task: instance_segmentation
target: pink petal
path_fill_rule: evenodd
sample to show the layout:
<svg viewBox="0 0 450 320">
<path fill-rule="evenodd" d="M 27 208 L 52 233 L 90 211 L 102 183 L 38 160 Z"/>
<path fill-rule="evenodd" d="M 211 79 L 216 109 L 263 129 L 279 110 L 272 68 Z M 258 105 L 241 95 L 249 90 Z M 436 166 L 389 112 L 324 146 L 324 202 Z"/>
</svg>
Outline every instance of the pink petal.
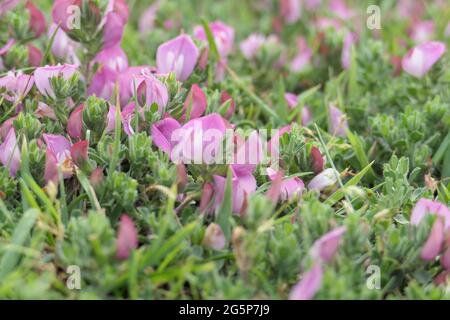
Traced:
<svg viewBox="0 0 450 320">
<path fill-rule="evenodd" d="M 116 244 L 117 248 L 116 258 L 122 260 L 127 260 L 131 253 L 138 245 L 138 238 L 136 229 L 134 224 L 132 220 L 126 215 L 121 215 L 120 222 Z"/>
<path fill-rule="evenodd" d="M 190 119 L 193 119 L 201 117 L 205 111 L 207 106 L 207 99 L 205 94 L 202 90 L 197 84 L 193 84 L 189 93 L 184 103 L 182 121 L 184 121 L 187 113 L 190 108 L 190 113 L 189 115 Z"/>
<path fill-rule="evenodd" d="M 2 144 L 0 146 L 0 161 L 3 165 L 9 167 L 11 176 L 15 176 L 20 166 L 20 159 L 21 157 L 19 147 L 17 144 L 16 134 L 15 133 L 15 129 L 11 128 Z"/>
<path fill-rule="evenodd" d="M 84 105 L 82 104 L 76 108 L 71 114 L 69 117 L 67 127 L 67 131 L 69 135 L 73 138 L 81 138 L 83 133 L 83 113 Z"/>
<path fill-rule="evenodd" d="M 226 241 L 224 234 L 221 228 L 218 224 L 212 223 L 207 227 L 203 240 L 203 244 L 208 247 L 214 250 L 221 250 L 225 247 Z"/>
<path fill-rule="evenodd" d="M 313 254 L 314 255 L 319 258 L 323 261 L 328 263 L 333 259 L 339 247 L 341 239 L 343 235 L 346 231 L 346 227 L 340 227 L 331 231 L 324 235 L 315 242 L 312 248 Z"/>
<path fill-rule="evenodd" d="M 441 250 L 444 239 L 444 223 L 441 217 L 437 217 L 436 221 L 435 221 L 431 230 L 428 238 L 421 251 L 421 258 L 424 260 L 430 261 L 435 259 L 437 257 Z"/>
<path fill-rule="evenodd" d="M 446 52 L 446 47 L 444 43 L 435 41 L 433 42 L 427 42 L 419 45 L 409 50 L 407 54 L 402 58 L 402 64 L 403 70 L 412 75 L 418 78 L 422 78 L 442 56 Z"/>
<path fill-rule="evenodd" d="M 151 130 L 152 138 L 153 143 L 159 148 L 165 152 L 170 153 L 172 150 L 173 145 L 172 144 L 172 136 L 173 132 L 182 127 L 175 119 L 171 118 L 166 118 L 158 122 L 153 125 Z"/>
<path fill-rule="evenodd" d="M 437 201 L 429 200 L 430 199 L 421 198 L 416 204 L 411 212 L 411 216 L 410 220 L 411 224 L 415 225 L 419 225 L 422 220 L 426 214 L 435 214 L 444 219 L 444 225 L 447 230 L 450 226 L 450 211 L 447 206 Z"/>
<path fill-rule="evenodd" d="M 322 268 L 319 263 L 316 263 L 309 272 L 303 275 L 302 279 L 292 288 L 289 298 L 291 300 L 311 300 L 315 295 L 320 288 L 322 284 L 323 272 Z"/>
</svg>

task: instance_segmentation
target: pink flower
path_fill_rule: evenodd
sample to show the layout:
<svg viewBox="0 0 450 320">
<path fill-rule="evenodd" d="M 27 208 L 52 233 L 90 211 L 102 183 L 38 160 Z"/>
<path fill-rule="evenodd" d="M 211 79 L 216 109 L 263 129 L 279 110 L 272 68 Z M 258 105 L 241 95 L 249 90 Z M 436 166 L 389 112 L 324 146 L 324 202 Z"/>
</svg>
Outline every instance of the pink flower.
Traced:
<svg viewBox="0 0 450 320">
<path fill-rule="evenodd" d="M 324 262 L 328 263 L 333 259 L 338 249 L 343 235 L 346 231 L 346 227 L 339 227 L 327 233 L 317 240 L 315 242 L 312 248 L 312 252 L 313 256 L 320 259 Z"/>
<path fill-rule="evenodd" d="M 175 119 L 171 118 L 166 118 L 158 122 L 153 125 L 151 130 L 152 140 L 155 145 L 166 153 L 170 154 L 172 150 L 173 146 L 172 140 L 171 140 L 173 132 L 182 127 Z"/>
<path fill-rule="evenodd" d="M 116 46 L 107 49 L 103 49 L 103 50 L 99 52 L 93 60 L 93 63 L 98 63 L 101 67 L 106 68 L 119 72 L 125 71 L 128 67 L 128 59 L 125 53 L 120 46 Z"/>
<path fill-rule="evenodd" d="M 222 57 L 226 57 L 227 55 L 231 53 L 233 47 L 234 37 L 234 29 L 220 21 L 216 21 L 209 24 L 209 26 L 213 35 L 217 49 L 219 53 Z M 194 29 L 194 36 L 200 40 L 207 42 L 207 38 L 203 26 L 196 26 Z"/>
<path fill-rule="evenodd" d="M 330 12 L 337 16 L 339 18 L 343 20 L 347 20 L 351 18 L 355 15 L 355 12 L 348 8 L 347 3 L 343 0 L 331 0 L 329 6 Z"/>
<path fill-rule="evenodd" d="M 33 67 L 37 67 L 40 66 L 42 61 L 43 55 L 40 49 L 31 44 L 29 44 L 27 45 L 28 51 L 28 64 Z"/>
<path fill-rule="evenodd" d="M 157 11 L 159 10 L 160 6 L 160 1 L 156 1 L 150 5 L 145 11 L 142 15 L 139 21 L 139 29 L 140 33 L 144 34 L 150 32 L 154 27 L 154 26 L 156 19 Z"/>
<path fill-rule="evenodd" d="M 124 0 L 110 0 L 107 10 L 105 14 L 104 21 L 105 22 L 103 36 L 103 49 L 107 49 L 119 45 L 122 38 L 123 32 L 126 24 L 128 20 L 128 6 Z"/>
<path fill-rule="evenodd" d="M 46 25 L 46 21 L 45 17 L 41 11 L 34 5 L 32 1 L 28 0 L 25 6 L 29 13 L 30 17 L 30 28 L 34 34 L 35 37 L 37 38 L 46 31 L 47 26 Z"/>
<path fill-rule="evenodd" d="M 245 204 L 247 201 L 247 197 L 254 193 L 256 190 L 256 180 L 253 175 L 254 166 L 242 165 L 231 165 L 232 175 L 232 207 L 233 213 L 237 214 L 241 214 L 245 208 Z M 219 207 L 223 200 L 225 192 L 226 184 L 226 178 L 218 175 L 214 175 L 213 180 L 214 178 L 215 200 L 215 208 Z"/>
<path fill-rule="evenodd" d="M 86 140 L 82 140 L 72 145 L 70 152 L 71 158 L 74 164 L 75 164 L 79 167 L 83 167 L 83 166 L 88 160 L 88 156 L 89 142 Z"/>
<path fill-rule="evenodd" d="M 318 8 L 320 5 L 322 1 L 323 0 L 306 0 L 305 3 L 306 8 L 311 11 L 312 11 Z"/>
<path fill-rule="evenodd" d="M 279 187 L 280 191 L 280 201 L 286 201 L 291 200 L 299 196 L 303 193 L 305 187 L 303 182 L 300 178 L 296 177 L 292 177 L 290 178 L 286 178 L 282 179 Z M 267 172 L 270 180 L 275 183 L 278 173 L 272 169 L 268 167 Z"/>
<path fill-rule="evenodd" d="M 314 190 L 321 191 L 336 184 L 338 180 L 339 173 L 333 169 L 332 168 L 328 168 L 316 176 L 309 182 L 308 187 L 309 189 Z"/>
<path fill-rule="evenodd" d="M 450 226 L 450 211 L 447 206 L 437 201 L 429 200 L 430 199 L 421 198 L 416 204 L 411 212 L 411 216 L 410 221 L 412 225 L 419 225 L 422 220 L 426 214 L 434 214 L 444 219 L 444 225 L 447 230 Z"/>
<path fill-rule="evenodd" d="M 88 95 L 95 95 L 106 100 L 110 100 L 114 92 L 116 81 L 119 75 L 118 72 L 109 68 L 102 68 L 95 73 L 91 80 L 90 84 L 87 91 Z"/>
<path fill-rule="evenodd" d="M 13 72 L 9 72 L 6 76 L 0 78 L 0 88 L 6 89 L 6 93 L 4 95 L 5 99 L 11 102 L 17 101 L 21 96 L 25 97 L 31 89 L 34 83 L 34 76 L 20 73 L 14 74 Z"/>
<path fill-rule="evenodd" d="M 205 94 L 202 90 L 197 84 L 193 84 L 189 93 L 184 103 L 183 110 L 182 121 L 185 121 L 189 109 L 189 119 L 193 119 L 201 117 L 204 113 L 206 109 L 207 105 L 207 99 Z"/>
<path fill-rule="evenodd" d="M 312 51 L 308 45 L 304 37 L 299 37 L 297 40 L 297 44 L 298 52 L 297 54 L 291 62 L 290 65 L 290 70 L 294 72 L 300 72 L 305 69 L 306 66 L 310 63 L 312 56 Z"/>
<path fill-rule="evenodd" d="M 434 22 L 431 20 L 428 20 L 424 21 L 412 22 L 412 25 L 410 29 L 410 35 L 414 42 L 418 44 L 423 43 L 429 41 L 433 37 L 434 31 Z"/>
<path fill-rule="evenodd" d="M 302 125 L 307 126 L 312 120 L 312 115 L 310 110 L 308 106 L 303 106 L 302 111 Z M 285 98 L 288 105 L 291 109 L 296 107 L 298 103 L 298 98 L 295 94 L 287 92 L 286 94 L 285 92 Z"/>
<path fill-rule="evenodd" d="M 65 32 L 69 32 L 73 29 L 72 22 L 72 14 L 74 14 L 74 10 L 70 10 L 76 6 L 81 8 L 82 0 L 55 0 L 52 10 L 52 17 L 55 24 L 58 25 L 58 23 Z"/>
<path fill-rule="evenodd" d="M 47 147 L 46 171 L 44 175 L 46 177 L 46 181 L 52 180 L 53 182 L 54 175 L 48 172 L 55 172 L 57 166 L 61 166 L 61 168 L 64 178 L 71 178 L 73 171 L 73 167 L 70 154 L 71 146 L 70 142 L 63 135 L 44 134 L 43 137 Z"/>
<path fill-rule="evenodd" d="M 36 110 L 36 115 L 38 118 L 42 118 L 46 117 L 51 119 L 53 120 L 57 120 L 57 118 L 53 108 L 42 102 L 40 102 L 38 103 L 38 107 Z"/>
<path fill-rule="evenodd" d="M 132 251 L 138 247 L 138 237 L 136 229 L 134 224 L 130 217 L 125 214 L 121 216 L 120 221 L 116 244 L 117 248 L 116 258 L 120 260 L 126 260 L 130 255 Z"/>
<path fill-rule="evenodd" d="M 342 67 L 347 70 L 350 66 L 351 62 L 352 48 L 356 42 L 356 35 L 350 32 L 348 32 L 344 39 L 342 51 L 341 61 Z"/>
<path fill-rule="evenodd" d="M 40 67 L 35 70 L 34 75 L 35 82 L 36 86 L 41 94 L 52 98 L 56 98 L 55 93 L 51 84 L 51 79 L 55 77 L 61 77 L 65 79 L 65 80 L 69 80 L 75 73 L 77 69 L 77 66 L 68 64 L 60 65 L 59 64 L 55 66 L 50 66 Z"/>
<path fill-rule="evenodd" d="M 221 95 L 220 100 L 221 104 L 223 105 L 225 102 L 230 101 L 230 105 L 228 109 L 225 114 L 225 119 L 230 119 L 233 114 L 235 110 L 236 105 L 234 101 L 230 95 L 227 91 L 223 91 Z"/>
<path fill-rule="evenodd" d="M 317 263 L 313 265 L 310 271 L 303 275 L 302 279 L 292 288 L 289 298 L 291 300 L 311 300 L 315 295 L 320 288 L 322 284 L 323 272 L 321 265 Z"/>
<path fill-rule="evenodd" d="M 80 139 L 82 137 L 83 131 L 83 113 L 84 105 L 82 104 L 75 108 L 72 112 L 69 117 L 67 127 L 67 132 L 72 138 L 76 138 Z"/>
<path fill-rule="evenodd" d="M 280 13 L 286 23 L 291 24 L 297 22 L 300 18 L 302 11 L 302 4 L 301 0 L 280 0 Z"/>
<path fill-rule="evenodd" d="M 210 209 L 210 204 L 212 197 L 213 199 L 214 191 L 214 187 L 212 183 L 207 182 L 203 185 L 202 192 L 199 207 L 199 209 L 200 213 L 204 213 Z"/>
<path fill-rule="evenodd" d="M 434 260 L 438 256 L 441 251 L 444 240 L 444 223 L 442 217 L 437 217 L 433 225 L 427 240 L 422 248 L 421 253 L 421 259 L 428 261 Z"/>
<path fill-rule="evenodd" d="M 221 228 L 218 224 L 212 223 L 207 227 L 203 240 L 203 244 L 208 247 L 214 250 L 221 250 L 225 247 L 226 241 L 224 234 Z"/>
<path fill-rule="evenodd" d="M 183 34 L 158 46 L 156 59 L 158 71 L 165 74 L 172 72 L 175 72 L 177 79 L 184 82 L 193 72 L 199 56 L 199 52 L 190 36 Z"/>
<path fill-rule="evenodd" d="M 134 86 L 136 83 L 136 91 L 138 84 L 136 80 L 135 81 L 136 76 L 144 74 L 150 74 L 152 70 L 147 66 L 137 66 L 133 67 L 129 67 L 118 75 L 118 79 L 120 99 L 121 105 L 126 105 L 134 93 Z"/>
<path fill-rule="evenodd" d="M 313 169 L 315 174 L 318 174 L 324 170 L 324 165 L 325 161 L 323 156 L 320 151 L 317 147 L 312 147 L 311 150 L 311 157 Z"/>
<path fill-rule="evenodd" d="M 52 44 L 51 50 L 53 55 L 57 58 L 70 61 L 70 63 L 77 65 L 81 65 L 75 51 L 77 50 L 78 44 L 69 38 L 65 32 L 60 28 L 55 32 L 57 25 L 53 23 L 49 28 L 48 37 L 51 38 L 55 34 L 54 40 Z"/>
<path fill-rule="evenodd" d="M 329 115 L 330 125 L 329 129 L 330 133 L 337 136 L 341 136 L 345 137 L 346 135 L 346 131 L 348 128 L 348 123 L 345 114 L 342 113 L 340 109 L 339 109 L 333 105 L 329 105 Z"/>
<path fill-rule="evenodd" d="M 446 47 L 444 43 L 435 41 L 433 42 L 426 42 L 415 47 L 409 50 L 407 54 L 403 57 L 402 64 L 403 70 L 412 75 L 418 78 L 422 78 L 432 67 L 441 57 L 446 51 Z"/>
<path fill-rule="evenodd" d="M 0 16 L 1 16 L 8 11 L 13 9 L 23 0 L 2 0 L 4 1 L 0 2 Z"/>
<path fill-rule="evenodd" d="M 167 87 L 159 80 L 154 76 L 150 74 L 143 74 L 135 77 L 136 82 L 137 98 L 141 106 L 144 106 L 148 108 L 154 103 L 158 105 L 158 109 L 161 114 L 163 113 L 168 102 L 169 98 Z M 133 88 L 133 84 L 130 84 L 132 90 Z"/>
<path fill-rule="evenodd" d="M 21 157 L 19 147 L 17 144 L 16 135 L 14 128 L 12 127 L 9 131 L 4 141 L 0 146 L 0 162 L 9 169 L 11 176 L 15 176 L 20 166 L 20 159 Z"/>
<path fill-rule="evenodd" d="M 262 34 L 258 33 L 254 33 L 249 36 L 249 37 L 242 41 L 240 45 L 240 49 L 245 58 L 249 60 L 253 59 L 259 51 L 266 41 L 266 37 Z"/>
</svg>

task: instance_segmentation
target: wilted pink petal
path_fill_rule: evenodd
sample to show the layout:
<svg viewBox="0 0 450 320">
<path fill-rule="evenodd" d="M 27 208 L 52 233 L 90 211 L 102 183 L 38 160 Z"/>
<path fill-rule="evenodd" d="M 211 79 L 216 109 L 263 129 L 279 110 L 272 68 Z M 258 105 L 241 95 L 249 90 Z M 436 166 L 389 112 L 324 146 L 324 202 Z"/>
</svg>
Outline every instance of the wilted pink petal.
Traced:
<svg viewBox="0 0 450 320">
<path fill-rule="evenodd" d="M 343 235 L 346 231 L 346 227 L 340 227 L 331 231 L 324 235 L 315 242 L 312 248 L 312 252 L 315 257 L 319 258 L 323 261 L 327 263 L 331 261 L 334 257 L 339 247 L 341 239 Z"/>
<path fill-rule="evenodd" d="M 21 158 L 19 147 L 17 144 L 16 134 L 14 128 L 11 128 L 2 144 L 0 146 L 0 161 L 5 167 L 9 168 L 11 176 L 15 176 L 20 166 L 20 156 Z"/>
<path fill-rule="evenodd" d="M 412 225 L 419 225 L 422 220 L 426 214 L 434 214 L 444 219 L 444 226 L 447 230 L 450 226 L 450 212 L 449 208 L 445 205 L 437 201 L 429 200 L 430 199 L 421 198 L 416 204 L 411 212 L 411 216 L 410 221 Z"/>
<path fill-rule="evenodd" d="M 164 111 L 169 99 L 168 91 L 166 85 L 164 84 L 154 76 L 150 74 L 143 74 L 135 77 L 136 82 L 137 98 L 141 106 L 148 108 L 154 103 L 158 105 L 158 111 L 162 114 Z M 130 86 L 134 86 L 131 83 Z"/>
<path fill-rule="evenodd" d="M 33 32 L 35 37 L 37 38 L 43 33 L 46 31 L 46 21 L 45 17 L 41 11 L 34 5 L 32 1 L 28 0 L 25 6 L 29 13 L 30 17 L 30 28 Z"/>
<path fill-rule="evenodd" d="M 221 250 L 225 247 L 226 241 L 224 234 L 221 228 L 218 224 L 212 223 L 207 227 L 203 240 L 203 244 L 208 247 L 214 250 Z"/>
<path fill-rule="evenodd" d="M 40 49 L 31 44 L 28 44 L 28 64 L 33 67 L 37 67 L 40 66 L 43 58 L 43 55 Z"/>
<path fill-rule="evenodd" d="M 40 118 L 46 117 L 56 121 L 56 115 L 53 109 L 46 104 L 42 102 L 40 102 L 38 103 L 38 107 L 36 110 L 36 115 L 39 119 Z"/>
<path fill-rule="evenodd" d="M 164 151 L 170 154 L 173 147 L 171 138 L 174 131 L 180 128 L 181 126 L 175 119 L 171 118 L 166 118 L 158 122 L 153 125 L 151 130 L 152 138 L 153 143 L 159 148 Z"/>
<path fill-rule="evenodd" d="M 200 212 L 203 213 L 208 209 L 208 205 L 209 206 L 214 193 L 214 187 L 210 182 L 209 184 L 208 182 L 203 185 L 199 207 Z"/>
<path fill-rule="evenodd" d="M 132 220 L 125 214 L 121 216 L 119 229 L 118 232 L 116 245 L 117 247 L 116 259 L 125 260 L 129 257 L 131 253 L 138 245 L 138 238 L 136 229 L 134 224 Z"/>
<path fill-rule="evenodd" d="M 314 190 L 321 191 L 336 184 L 338 180 L 339 173 L 333 169 L 332 168 L 328 168 L 316 176 L 309 182 L 308 187 L 309 189 Z"/>
<path fill-rule="evenodd" d="M 443 218 L 438 216 L 435 221 L 431 230 L 428 238 L 421 251 L 421 258 L 428 261 L 433 260 L 437 257 L 441 250 L 444 239 L 444 225 Z"/>
<path fill-rule="evenodd" d="M 249 36 L 249 37 L 242 41 L 240 45 L 240 49 L 245 58 L 249 60 L 253 59 L 264 44 L 266 40 L 266 37 L 262 34 L 258 33 L 254 33 Z"/>
<path fill-rule="evenodd" d="M 445 43 L 434 41 L 432 42 L 426 42 L 415 47 L 409 50 L 407 54 L 403 57 L 402 64 L 403 70 L 412 75 L 418 78 L 422 78 L 432 67 L 441 57 L 445 53 L 446 49 Z"/>
<path fill-rule="evenodd" d="M 70 149 L 70 153 L 72 160 L 77 166 L 82 167 L 83 164 L 87 161 L 88 161 L 88 154 L 89 142 L 86 140 L 82 140 L 72 145 Z"/>
<path fill-rule="evenodd" d="M 419 21 L 417 22 L 413 21 L 410 30 L 410 35 L 414 42 L 418 44 L 428 41 L 432 40 L 432 39 L 434 32 L 434 22 L 431 20 L 428 20 L 424 21 Z"/>
<path fill-rule="evenodd" d="M 183 108 L 184 112 L 181 118 L 183 122 L 186 118 L 189 109 L 190 110 L 189 115 L 189 119 L 193 119 L 201 117 L 205 111 L 207 106 L 207 99 L 205 94 L 202 90 L 197 84 L 193 84 L 189 93 L 184 103 L 184 107 Z"/>
<path fill-rule="evenodd" d="M 346 131 L 348 128 L 348 123 L 345 114 L 342 113 L 340 109 L 339 109 L 333 105 L 330 105 L 329 108 L 330 123 L 330 127 L 329 130 L 331 134 L 338 136 L 346 136 Z"/>
<path fill-rule="evenodd" d="M 157 50 L 157 58 L 156 56 L 158 71 L 165 74 L 172 72 L 175 72 L 177 79 L 184 82 L 192 73 L 196 65 L 199 54 L 198 50 L 190 36 L 183 34 L 160 45 Z"/>
<path fill-rule="evenodd" d="M 300 18 L 302 11 L 302 4 L 301 0 L 280 0 L 280 13 L 286 23 L 291 24 L 297 22 Z"/>
<path fill-rule="evenodd" d="M 83 133 L 83 112 L 84 106 L 85 105 L 81 104 L 73 111 L 69 117 L 67 127 L 67 133 L 73 138 L 81 138 Z"/>
<path fill-rule="evenodd" d="M 356 35 L 350 32 L 348 32 L 344 39 L 342 52 L 341 61 L 342 67 L 347 70 L 350 66 L 351 62 L 352 48 L 354 45 L 356 41 Z"/>
<path fill-rule="evenodd" d="M 213 35 L 217 49 L 219 53 L 223 58 L 230 54 L 232 50 L 233 46 L 234 38 L 234 29 L 230 26 L 227 25 L 220 21 L 210 22 L 209 26 Z M 195 37 L 202 41 L 207 42 L 206 34 L 202 26 L 196 26 L 194 29 L 194 33 Z"/>
<path fill-rule="evenodd" d="M 289 298 L 291 300 L 311 300 L 315 295 L 320 288 L 322 284 L 323 272 L 322 268 L 319 263 L 316 263 L 311 269 L 310 271 L 303 275 L 301 280 L 292 289 Z"/>
<path fill-rule="evenodd" d="M 311 158 L 313 166 L 314 173 L 317 174 L 318 174 L 324 170 L 324 165 L 325 161 L 320 151 L 317 147 L 312 147 L 311 150 Z"/>
<path fill-rule="evenodd" d="M 445 285 L 448 283 L 448 276 L 450 275 L 450 271 L 446 270 L 443 271 L 437 275 L 433 282 L 436 286 Z"/>
<path fill-rule="evenodd" d="M 41 94 L 54 98 L 55 98 L 55 94 L 53 89 L 51 85 L 51 79 L 55 77 L 61 77 L 68 80 L 73 76 L 77 69 L 77 66 L 73 65 L 65 64 L 63 65 L 49 66 L 41 67 L 37 68 L 34 73 L 34 77 L 36 86 Z"/>
</svg>

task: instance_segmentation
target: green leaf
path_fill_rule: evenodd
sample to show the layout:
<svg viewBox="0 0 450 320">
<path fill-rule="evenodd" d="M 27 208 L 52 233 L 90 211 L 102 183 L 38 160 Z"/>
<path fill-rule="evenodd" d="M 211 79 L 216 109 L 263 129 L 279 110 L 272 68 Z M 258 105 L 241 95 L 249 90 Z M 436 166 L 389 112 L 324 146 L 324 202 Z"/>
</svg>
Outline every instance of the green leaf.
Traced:
<svg viewBox="0 0 450 320">
<path fill-rule="evenodd" d="M 213 34 L 210 28 L 208 23 L 205 19 L 201 19 L 201 22 L 205 32 L 207 39 L 208 45 L 213 58 L 217 61 L 221 58 L 220 57 L 214 38 Z"/>
<path fill-rule="evenodd" d="M 344 188 L 357 185 L 366 174 L 368 173 L 372 166 L 374 162 L 372 162 L 362 170 L 355 176 L 347 182 L 344 186 Z M 328 198 L 325 202 L 327 204 L 331 206 L 333 205 L 340 200 L 345 196 L 345 193 L 342 188 L 340 188 Z"/>
<path fill-rule="evenodd" d="M 369 163 L 368 159 L 364 150 L 364 148 L 360 138 L 349 130 L 347 130 L 347 136 L 353 148 L 354 148 L 355 154 L 360 164 L 360 169 L 367 167 Z M 370 168 L 368 172 L 368 176 L 372 181 L 374 177 L 375 179 L 375 174 L 372 168 Z"/>
<path fill-rule="evenodd" d="M 29 235 L 31 230 L 34 225 L 39 214 L 39 211 L 35 209 L 28 209 L 22 217 L 14 230 L 11 241 L 11 245 L 15 247 L 23 247 Z M 0 262 L 0 282 L 15 268 L 21 256 L 21 253 L 12 249 L 7 249 L 3 256 Z"/>
<path fill-rule="evenodd" d="M 222 203 L 219 208 L 217 213 L 216 220 L 217 223 L 221 228 L 227 241 L 229 241 L 231 236 L 231 226 L 230 221 L 232 217 L 232 173 L 229 167 L 227 174 L 226 186 Z"/>
</svg>

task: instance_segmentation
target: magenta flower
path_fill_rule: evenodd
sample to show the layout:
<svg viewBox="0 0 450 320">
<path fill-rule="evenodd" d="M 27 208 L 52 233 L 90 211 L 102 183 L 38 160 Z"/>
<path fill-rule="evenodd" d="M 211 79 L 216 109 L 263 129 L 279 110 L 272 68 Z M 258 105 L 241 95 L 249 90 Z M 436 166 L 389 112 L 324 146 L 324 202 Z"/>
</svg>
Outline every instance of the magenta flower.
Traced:
<svg viewBox="0 0 450 320">
<path fill-rule="evenodd" d="M 431 40 L 434 34 L 434 22 L 431 20 L 427 20 L 423 21 L 413 22 L 409 32 L 412 39 L 413 39 L 415 43 L 420 44 Z"/>
<path fill-rule="evenodd" d="M 446 47 L 444 43 L 435 41 L 433 42 L 426 42 L 415 47 L 409 50 L 407 54 L 403 57 L 402 64 L 403 70 L 412 75 L 418 78 L 422 78 L 432 67 L 441 57 L 446 51 Z"/>
<path fill-rule="evenodd" d="M 348 128 L 348 123 L 345 114 L 342 113 L 340 109 L 339 109 L 333 105 L 329 105 L 329 115 L 330 125 L 329 130 L 331 134 L 344 137 L 346 136 L 346 131 Z"/>
<path fill-rule="evenodd" d="M 293 24 L 299 20 L 302 12 L 302 4 L 301 0 L 280 0 L 280 13 L 285 22 L 289 24 Z"/>
<path fill-rule="evenodd" d="M 189 93 L 184 103 L 183 110 L 183 114 L 181 118 L 182 121 L 185 121 L 189 110 L 189 119 L 193 119 L 201 117 L 204 113 L 206 109 L 207 105 L 207 99 L 205 94 L 202 90 L 197 84 L 193 84 Z"/>
<path fill-rule="evenodd" d="M 422 220 L 426 214 L 434 214 L 444 219 L 444 225 L 447 230 L 450 226 L 450 212 L 449 208 L 445 205 L 437 201 L 429 200 L 430 199 L 421 198 L 416 204 L 411 212 L 411 216 L 410 221 L 412 225 L 419 225 Z"/>
<path fill-rule="evenodd" d="M 183 34 L 158 46 L 156 59 L 158 71 L 164 74 L 172 72 L 176 73 L 176 78 L 181 81 L 185 81 L 193 72 L 199 56 L 199 52 L 190 36 Z"/>
<path fill-rule="evenodd" d="M 128 20 L 128 6 L 125 0 L 110 0 L 108 7 L 105 14 L 104 21 L 103 45 L 103 49 L 107 49 L 116 46 L 120 44 L 125 26 Z"/>
<path fill-rule="evenodd" d="M 234 29 L 220 21 L 210 22 L 209 26 L 213 35 L 219 54 L 223 57 L 225 57 L 230 54 L 233 48 L 234 36 Z M 202 41 L 207 42 L 207 38 L 203 26 L 196 26 L 194 29 L 194 36 Z"/>
<path fill-rule="evenodd" d="M 29 44 L 27 45 L 28 53 L 28 64 L 33 67 L 37 67 L 40 66 L 43 58 L 43 55 L 40 49 L 31 44 Z"/>
<path fill-rule="evenodd" d="M 11 176 L 15 176 L 20 166 L 20 159 L 21 157 L 19 148 L 16 137 L 15 129 L 12 127 L 9 131 L 6 137 L 3 142 L 0 146 L 0 162 L 9 169 Z"/>
<path fill-rule="evenodd" d="M 328 168 L 316 176 L 309 182 L 308 187 L 309 189 L 314 190 L 321 191 L 335 185 L 338 180 L 339 173 L 335 170 L 331 168 Z"/>
<path fill-rule="evenodd" d="M 83 132 L 83 113 L 84 105 L 82 104 L 73 110 L 68 119 L 67 129 L 67 133 L 73 138 L 78 138 L 79 140 L 82 136 Z"/>
<path fill-rule="evenodd" d="M 173 132 L 182 127 L 175 119 L 171 118 L 166 118 L 158 122 L 153 125 L 151 130 L 152 140 L 155 145 L 159 148 L 165 152 L 169 154 L 172 152 L 173 145 L 172 140 L 172 136 Z"/>
<path fill-rule="evenodd" d="M 47 26 L 46 25 L 46 21 L 45 17 L 41 11 L 34 5 L 32 1 L 28 0 L 25 6 L 29 13 L 30 17 L 30 30 L 35 34 L 33 35 L 37 38 L 46 31 Z"/>
<path fill-rule="evenodd" d="M 158 111 L 162 114 L 164 111 L 169 99 L 169 96 L 167 88 L 163 83 L 154 76 L 150 74 L 143 74 L 135 77 L 137 94 L 137 98 L 140 105 L 146 107 L 150 107 L 154 103 L 158 105 Z M 133 84 L 131 84 L 131 88 L 133 89 Z"/>
<path fill-rule="evenodd" d="M 289 178 L 283 178 L 279 186 L 280 201 L 286 201 L 294 199 L 300 196 L 303 192 L 305 187 L 303 182 L 300 178 L 296 177 Z M 267 172 L 270 180 L 275 183 L 278 173 L 272 169 L 268 167 Z"/>
<path fill-rule="evenodd" d="M 311 250 L 314 257 L 318 258 L 327 263 L 331 261 L 334 257 L 339 247 L 342 237 L 346 231 L 346 227 L 339 227 L 327 233 L 317 240 L 315 242 Z"/>
<path fill-rule="evenodd" d="M 348 32 L 345 37 L 344 39 L 341 58 L 341 62 L 342 66 L 344 69 L 348 69 L 350 66 L 351 62 L 352 48 L 356 42 L 356 35 L 350 32 Z"/>
<path fill-rule="evenodd" d="M 35 70 L 34 75 L 35 83 L 37 88 L 41 94 L 52 98 L 56 98 L 55 93 L 51 84 L 51 79 L 55 77 L 61 77 L 65 79 L 65 80 L 69 80 L 75 73 L 77 69 L 77 66 L 68 64 L 59 65 L 59 64 L 55 66 L 50 66 L 40 67 Z"/>
<path fill-rule="evenodd" d="M 293 72 L 300 72 L 305 69 L 305 67 L 309 64 L 310 64 L 312 57 L 312 51 L 310 47 L 308 45 L 304 37 L 299 37 L 297 40 L 297 46 L 298 50 L 297 54 L 291 62 L 290 65 L 290 70 Z"/>
<path fill-rule="evenodd" d="M 259 51 L 266 41 L 266 37 L 262 34 L 258 33 L 254 33 L 240 43 L 240 49 L 245 58 L 249 60 L 253 59 Z"/>
<path fill-rule="evenodd" d="M 82 140 L 72 145 L 70 151 L 71 158 L 74 164 L 78 166 L 78 167 L 82 167 L 86 164 L 88 160 L 88 156 L 89 142 L 86 140 Z"/>
<path fill-rule="evenodd" d="M 25 97 L 31 89 L 34 83 L 34 76 L 20 73 L 14 74 L 13 72 L 9 72 L 6 76 L 0 78 L 0 88 L 7 90 L 3 95 L 5 99 L 11 102 L 15 102 L 21 97 Z"/>
<path fill-rule="evenodd" d="M 313 266 L 310 271 L 303 275 L 302 279 L 292 288 L 289 298 L 291 300 L 311 300 L 315 295 L 320 288 L 322 284 L 323 270 L 320 264 L 316 262 Z"/>
<path fill-rule="evenodd" d="M 102 68 L 95 73 L 91 80 L 91 82 L 87 90 L 88 95 L 95 95 L 106 100 L 110 100 L 114 92 L 116 81 L 118 77 L 118 72 L 109 68 Z"/>
<path fill-rule="evenodd" d="M 324 169 L 325 160 L 319 149 L 316 147 L 312 147 L 311 150 L 311 157 L 313 169 L 315 174 L 317 174 L 321 173 Z"/>
<path fill-rule="evenodd" d="M 226 241 L 224 234 L 221 228 L 218 224 L 212 223 L 207 227 L 203 240 L 203 244 L 208 247 L 214 250 L 221 250 L 225 247 Z"/>
<path fill-rule="evenodd" d="M 126 260 L 130 255 L 132 251 L 138 247 L 138 237 L 136 229 L 134 224 L 130 217 L 124 214 L 120 217 L 120 223 L 117 238 L 116 244 L 117 248 L 116 258 L 120 260 Z"/>
</svg>

